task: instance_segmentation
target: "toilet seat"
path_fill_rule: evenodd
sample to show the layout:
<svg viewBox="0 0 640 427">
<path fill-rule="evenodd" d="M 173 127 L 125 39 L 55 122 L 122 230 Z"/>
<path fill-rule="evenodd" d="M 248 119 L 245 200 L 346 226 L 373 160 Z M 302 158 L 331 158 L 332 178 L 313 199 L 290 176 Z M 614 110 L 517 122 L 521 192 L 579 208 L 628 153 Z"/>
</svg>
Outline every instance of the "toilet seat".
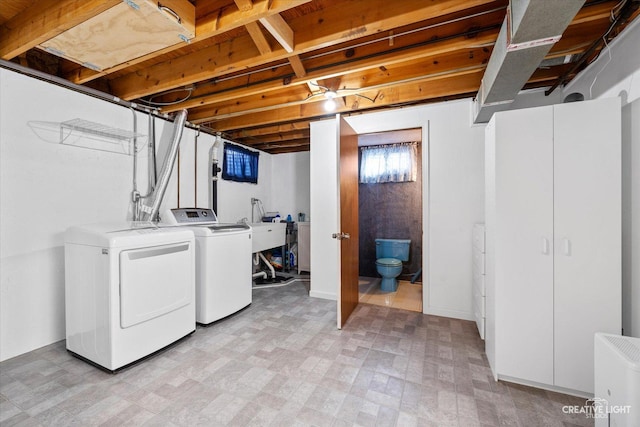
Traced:
<svg viewBox="0 0 640 427">
<path fill-rule="evenodd" d="M 403 265 L 401 260 L 394 258 L 381 258 L 376 260 L 376 264 L 384 266 L 394 267 Z"/>
</svg>

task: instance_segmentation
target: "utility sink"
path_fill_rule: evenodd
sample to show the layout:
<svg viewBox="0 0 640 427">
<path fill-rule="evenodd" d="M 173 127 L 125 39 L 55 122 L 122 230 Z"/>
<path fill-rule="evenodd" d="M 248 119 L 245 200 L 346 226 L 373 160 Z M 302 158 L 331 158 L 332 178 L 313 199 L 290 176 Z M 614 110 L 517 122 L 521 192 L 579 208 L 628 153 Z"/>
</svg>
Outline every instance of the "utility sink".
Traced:
<svg viewBox="0 0 640 427">
<path fill-rule="evenodd" d="M 286 233 L 286 223 L 251 223 L 252 233 L 252 252 L 255 253 L 270 249 L 276 247 L 280 247 L 285 245 Z"/>
</svg>

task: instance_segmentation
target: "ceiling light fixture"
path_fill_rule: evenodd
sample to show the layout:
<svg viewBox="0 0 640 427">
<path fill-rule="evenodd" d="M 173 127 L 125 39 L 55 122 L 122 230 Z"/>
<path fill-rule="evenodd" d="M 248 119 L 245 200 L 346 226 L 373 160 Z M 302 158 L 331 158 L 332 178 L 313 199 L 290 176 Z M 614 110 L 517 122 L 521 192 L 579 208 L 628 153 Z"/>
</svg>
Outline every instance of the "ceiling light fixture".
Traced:
<svg viewBox="0 0 640 427">
<path fill-rule="evenodd" d="M 328 90 L 323 93 L 326 99 L 326 100 L 324 104 L 324 109 L 327 111 L 333 111 L 335 110 L 337 105 L 335 99 L 337 97 L 337 93 L 334 91 Z"/>
</svg>

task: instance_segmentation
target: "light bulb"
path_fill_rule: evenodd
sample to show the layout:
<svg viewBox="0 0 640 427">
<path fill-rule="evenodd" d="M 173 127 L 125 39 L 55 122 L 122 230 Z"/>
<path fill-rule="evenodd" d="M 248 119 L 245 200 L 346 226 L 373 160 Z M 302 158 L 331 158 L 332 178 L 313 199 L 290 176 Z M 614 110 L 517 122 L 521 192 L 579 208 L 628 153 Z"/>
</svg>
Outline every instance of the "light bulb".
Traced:
<svg viewBox="0 0 640 427">
<path fill-rule="evenodd" d="M 336 103 L 332 97 L 331 99 L 327 99 L 324 104 L 324 109 L 327 111 L 334 111 L 336 107 Z"/>
</svg>

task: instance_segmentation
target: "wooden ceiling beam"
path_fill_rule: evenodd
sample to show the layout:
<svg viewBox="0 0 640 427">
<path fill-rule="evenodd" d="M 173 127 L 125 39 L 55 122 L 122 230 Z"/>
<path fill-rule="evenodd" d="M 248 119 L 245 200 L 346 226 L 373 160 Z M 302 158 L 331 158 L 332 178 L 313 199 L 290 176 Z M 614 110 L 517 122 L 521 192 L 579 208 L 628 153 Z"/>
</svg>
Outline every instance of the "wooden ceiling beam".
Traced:
<svg viewBox="0 0 640 427">
<path fill-rule="evenodd" d="M 309 82 L 331 78 L 364 71 L 377 68 L 384 63 L 386 68 L 396 64 L 427 58 L 433 58 L 462 50 L 466 51 L 477 45 L 483 45 L 495 41 L 498 29 L 482 33 L 471 39 L 463 36 L 422 47 L 407 49 L 374 57 L 367 57 L 361 60 L 355 60 L 347 64 L 339 64 L 323 68 L 319 70 L 310 72 L 303 78 L 293 78 L 287 87 L 306 84 Z M 185 108 L 189 109 L 216 103 L 235 100 L 256 94 L 264 96 L 270 92 L 285 88 L 280 81 L 270 81 L 227 92 L 218 93 L 198 98 L 190 99 L 184 102 L 163 108 L 163 111 L 170 112 Z"/>
<path fill-rule="evenodd" d="M 293 140 L 282 141 L 268 142 L 261 142 L 257 143 L 253 141 L 248 142 L 251 146 L 259 149 L 276 148 L 289 147 L 307 145 L 309 144 L 310 137 L 308 135 L 307 137 Z"/>
<path fill-rule="evenodd" d="M 238 6 L 239 10 L 246 12 L 247 11 L 251 10 L 253 7 L 253 1 L 251 0 L 234 0 L 235 4 Z"/>
<path fill-rule="evenodd" d="M 345 76 L 346 80 L 339 84 L 324 83 L 334 90 L 338 90 L 338 97 L 348 96 L 378 90 L 411 81 L 423 81 L 444 78 L 449 75 L 463 74 L 473 72 L 479 69 L 483 69 L 488 60 L 489 53 L 472 55 L 462 54 L 438 57 L 438 62 L 430 59 L 381 70 L 369 70 L 365 73 Z M 196 119 L 202 114 L 207 114 L 220 118 L 232 117 L 241 115 L 267 111 L 288 106 L 324 101 L 324 97 L 319 96 L 312 97 L 308 94 L 297 92 L 292 88 L 286 87 L 286 89 L 278 92 L 272 92 L 234 99 L 224 103 L 217 103 L 205 109 L 199 108 L 191 110 L 189 119 Z"/>
<path fill-rule="evenodd" d="M 397 51 L 410 49 L 431 44 L 439 43 L 456 36 L 468 38 L 473 38 L 474 32 L 484 28 L 490 28 L 495 27 L 495 31 L 501 26 L 504 19 L 504 9 L 496 8 L 482 14 L 482 28 L 476 18 L 460 19 L 447 23 L 430 25 L 423 22 L 415 23 L 407 27 L 396 36 L 393 49 Z M 268 81 L 272 82 L 274 91 L 285 85 L 300 84 L 300 80 L 294 79 L 289 67 L 285 66 L 285 62 L 281 61 L 259 69 L 249 70 L 236 77 L 232 74 L 224 76 L 221 81 L 213 80 L 199 83 L 191 95 L 191 102 L 197 102 L 191 106 L 198 106 L 197 101 L 210 96 L 214 97 L 226 91 L 235 90 L 242 88 L 249 90 L 254 87 L 257 92 L 265 91 L 264 87 L 255 87 L 258 83 Z M 366 57 L 372 58 L 391 53 L 384 35 L 377 34 L 355 41 L 356 47 L 350 42 L 316 51 L 312 55 L 300 58 L 306 73 L 308 69 L 312 71 L 324 70 L 337 64 L 353 63 Z M 182 98 L 182 95 L 173 93 L 164 96 L 156 97 L 157 101 L 167 104 Z M 321 92 L 316 79 L 306 81 L 310 93 Z M 475 42 L 470 42 L 471 47 Z M 325 77 L 320 74 L 320 78 Z"/>
<path fill-rule="evenodd" d="M 355 0 L 342 1 L 334 7 L 305 15 L 289 23 L 297 37 L 295 53 L 300 54 L 324 47 L 389 30 L 421 20 L 426 20 L 445 13 L 451 13 L 484 4 L 496 3 L 492 0 L 444 0 L 437 2 L 422 2 L 411 0 L 396 0 L 392 8 L 388 8 L 388 0 Z M 236 38 L 165 62 L 159 63 L 114 79 L 110 82 L 113 94 L 123 99 L 129 100 L 191 84 L 251 66 L 260 66 L 280 60 L 286 60 L 291 54 L 282 49 L 277 49 L 266 55 L 259 56 L 252 46 L 250 36 Z M 358 16 L 357 23 L 352 17 Z"/>
<path fill-rule="evenodd" d="M 571 68 L 572 64 L 569 63 L 543 69 L 537 69 L 532 75 L 529 79 L 527 83 L 529 85 L 550 82 L 557 80 L 560 75 L 564 74 L 567 70 Z"/>
<path fill-rule="evenodd" d="M 565 52 L 574 50 L 579 46 L 584 47 L 592 44 L 594 38 L 593 34 L 602 34 L 606 31 L 610 24 L 608 16 L 607 16 L 598 20 L 593 20 L 582 24 L 578 26 L 569 26 L 565 31 L 560 40 L 554 44 L 547 57 L 556 56 L 556 52 Z"/>
<path fill-rule="evenodd" d="M 280 142 L 288 141 L 292 140 L 309 138 L 310 134 L 309 128 L 308 129 L 291 132 L 281 133 L 276 133 L 268 135 L 262 136 L 255 136 L 241 137 L 234 139 L 242 142 L 249 142 L 253 144 L 260 144 Z"/>
<path fill-rule="evenodd" d="M 582 31 L 583 24 L 579 27 L 575 25 L 570 26 L 561 40 L 554 47 L 547 57 L 549 58 L 582 52 L 587 45 L 591 43 L 588 34 L 600 33 L 603 25 L 607 25 L 609 15 L 599 11 L 600 21 L 589 20 L 586 28 Z M 262 94 L 274 90 L 281 90 L 285 88 L 280 81 L 272 81 L 267 83 L 248 86 L 228 93 L 215 93 L 208 95 L 195 97 L 183 103 L 168 107 L 167 111 L 173 111 L 183 108 L 190 108 L 224 102 L 230 99 L 236 100 L 257 93 Z M 360 87 L 374 75 L 377 74 L 378 62 L 374 57 L 375 51 L 359 48 L 351 59 L 353 65 L 349 73 L 344 75 L 342 87 Z M 309 92 L 313 93 L 318 92 L 319 88 L 311 83 L 328 76 L 324 73 L 329 73 L 333 71 L 329 64 L 315 60 L 309 63 L 309 67 L 322 69 L 322 72 L 313 72 L 304 79 L 293 79 L 289 82 L 289 86 L 305 83 L 309 86 Z M 460 49 L 464 61 L 464 55 L 479 55 L 486 59 L 491 51 L 485 48 L 474 48 Z M 442 51 L 434 51 L 434 64 L 438 64 L 440 68 L 446 69 L 445 61 L 449 61 L 453 58 L 447 53 Z M 357 60 L 358 56 L 370 57 L 371 62 L 362 66 L 371 68 L 365 73 L 361 71 L 354 73 L 354 68 L 359 66 Z M 424 70 L 427 74 L 431 65 L 422 61 L 413 66 L 414 71 Z M 495 36 L 489 36 L 487 40 L 479 39 L 468 40 L 471 45 L 482 44 Z M 394 62 L 388 61 L 383 57 L 378 61 L 388 67 L 392 66 Z M 322 58 L 338 62 L 341 58 L 332 59 L 328 56 L 323 56 Z M 398 76 L 396 71 L 396 75 L 389 78 L 402 79 L 410 76 Z M 406 62 L 406 66 L 411 66 L 411 62 Z M 438 31 L 442 35 L 442 28 Z M 235 84 L 227 80 L 228 84 Z M 447 55 L 442 59 L 442 54 Z M 428 38 L 428 34 L 422 36 Z M 594 13 L 588 14 L 593 17 Z M 234 85 L 240 86 L 239 82 Z"/>
<path fill-rule="evenodd" d="M 261 54 L 266 54 L 272 51 L 271 47 L 268 41 L 257 22 L 258 21 L 253 21 L 245 24 L 245 28 L 254 42 L 260 53 Z M 253 8 L 253 4 L 252 0 L 234 0 L 239 9 L 244 12 L 251 10 Z"/>
<path fill-rule="evenodd" d="M 230 139 L 238 139 L 255 137 L 259 138 L 267 135 L 303 131 L 310 132 L 309 120 L 301 120 L 284 124 L 251 128 L 242 128 L 228 133 Z"/>
<path fill-rule="evenodd" d="M 0 26 L 0 59 L 9 60 L 79 24 L 121 3 L 122 0 L 42 0 L 32 7 L 26 9 Z"/>
<path fill-rule="evenodd" d="M 273 155 L 278 154 L 282 154 L 311 151 L 310 150 L 310 144 L 311 143 L 299 146 L 295 146 L 280 148 L 276 148 L 265 150 L 264 151 L 268 152 L 268 153 Z"/>
<path fill-rule="evenodd" d="M 612 8 L 619 2 L 617 0 L 601 3 L 593 5 L 589 5 L 581 8 L 574 18 L 570 24 L 574 26 L 586 23 L 595 20 L 600 20 L 604 18 L 609 19 Z"/>
<path fill-rule="evenodd" d="M 307 92 L 300 92 L 300 87 L 296 86 L 285 91 L 273 92 L 263 95 L 257 95 L 223 103 L 196 109 L 190 110 L 189 115 L 190 121 L 192 116 L 197 115 L 202 111 L 207 111 L 206 115 L 213 113 L 219 117 L 227 117 L 245 114 L 247 112 L 256 112 L 267 111 L 279 108 L 282 106 L 299 105 L 310 101 Z M 318 94 L 317 99 L 311 99 L 311 101 L 323 100 L 325 98 Z"/>
<path fill-rule="evenodd" d="M 267 111 L 262 111 L 256 114 L 246 114 L 225 119 L 217 119 L 215 114 L 211 114 L 211 111 L 201 111 L 190 115 L 189 120 L 194 123 L 202 123 L 217 131 L 223 131 L 250 126 L 260 126 L 304 119 L 309 120 L 322 117 L 331 116 L 337 113 L 359 112 L 374 108 L 386 107 L 464 93 L 474 93 L 479 85 L 484 69 L 480 68 L 459 73 L 428 77 L 423 80 L 390 86 L 376 91 L 376 97 L 375 102 L 362 101 L 356 96 L 347 96 L 345 102 L 337 102 L 338 106 L 334 112 L 328 113 L 324 110 L 323 102 L 309 102 L 291 106 L 285 106 Z"/>
<path fill-rule="evenodd" d="M 298 105 L 303 105 L 313 103 L 324 103 L 325 99 L 322 95 L 311 97 L 291 92 L 284 93 L 273 93 L 272 97 L 259 96 L 249 97 L 224 104 L 217 104 L 208 108 L 192 109 L 189 114 L 189 119 L 197 123 L 202 117 L 209 118 L 214 117 L 219 120 L 248 114 L 263 113 L 273 110 Z M 339 91 L 336 101 L 339 103 L 349 97 L 358 96 L 356 104 L 365 103 L 377 103 L 378 94 L 389 88 L 419 82 L 424 82 L 438 80 L 454 76 L 475 73 L 486 68 L 482 60 L 475 64 L 471 64 L 467 67 L 463 67 L 453 70 L 437 72 L 430 74 L 422 73 L 409 79 L 401 80 L 384 81 L 379 84 L 346 91 Z M 368 93 L 369 96 L 360 96 Z"/>
<path fill-rule="evenodd" d="M 304 66 L 299 56 L 297 55 L 292 55 L 292 56 L 288 58 L 290 64 L 297 78 L 304 78 L 307 74 Z"/>
<path fill-rule="evenodd" d="M 327 8 L 306 16 L 290 23 L 297 36 L 296 45 L 296 51 L 305 52 L 324 47 L 333 46 L 342 42 L 361 38 L 370 35 L 384 33 L 409 24 L 459 12 L 481 6 L 503 6 L 504 2 L 493 0 L 443 0 L 435 1 L 393 0 L 392 8 L 388 0 L 354 0 L 337 3 L 335 7 Z"/>
<path fill-rule="evenodd" d="M 452 72 L 460 69 L 485 65 L 488 61 L 491 54 L 491 50 L 478 49 L 462 49 L 457 51 L 421 58 L 414 60 L 382 67 L 371 68 L 357 73 L 348 74 L 342 77 L 342 82 L 340 89 L 361 87 L 384 84 L 390 81 L 399 81 L 411 79 L 426 75 L 433 75 L 441 73 Z"/>
<path fill-rule="evenodd" d="M 288 10 L 311 1 L 312 0 L 255 0 L 251 9 L 245 11 L 232 8 L 224 8 L 211 13 L 197 20 L 196 25 L 196 36 L 191 41 L 191 45 L 206 44 L 207 40 L 217 35 L 245 26 L 262 18 Z M 178 44 L 132 60 L 120 65 L 98 72 L 85 68 L 78 68 L 64 77 L 77 84 L 82 84 L 102 76 L 110 74 L 147 61 L 161 55 L 169 53 L 183 47 L 183 44 Z"/>
<path fill-rule="evenodd" d="M 250 22 L 245 25 L 246 29 L 259 51 L 261 55 L 265 55 L 273 51 L 272 50 L 268 40 L 260 28 L 259 24 L 256 22 Z"/>
<path fill-rule="evenodd" d="M 294 31 L 278 13 L 261 19 L 260 22 L 288 53 L 293 53 L 295 48 L 294 43 Z"/>
</svg>

